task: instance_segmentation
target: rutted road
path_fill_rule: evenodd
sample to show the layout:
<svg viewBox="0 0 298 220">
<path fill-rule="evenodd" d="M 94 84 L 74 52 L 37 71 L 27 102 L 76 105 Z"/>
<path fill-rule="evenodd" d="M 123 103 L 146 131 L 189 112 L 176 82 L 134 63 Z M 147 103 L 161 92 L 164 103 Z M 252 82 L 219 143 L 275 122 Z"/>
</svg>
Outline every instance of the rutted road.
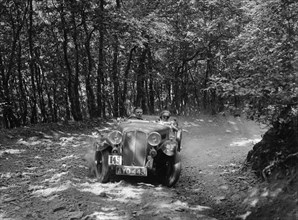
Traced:
<svg viewBox="0 0 298 220">
<path fill-rule="evenodd" d="M 260 138 L 260 129 L 255 123 L 245 121 L 235 118 L 198 118 L 179 119 L 180 123 L 184 130 L 182 155 L 183 167 L 183 172 L 175 188 L 167 188 L 159 186 L 154 186 L 141 180 L 135 181 L 118 181 L 106 184 L 101 184 L 92 179 L 86 177 L 87 169 L 82 159 L 93 138 L 92 129 L 67 132 L 61 128 L 37 130 L 28 134 L 23 131 L 21 135 L 2 133 L 0 157 L 1 161 L 0 172 L 1 177 L 0 188 L 0 218 L 7 219 L 159 219 L 228 219 L 237 216 L 242 210 L 235 210 L 235 205 L 245 198 L 243 187 L 246 183 L 230 181 L 229 176 L 238 175 L 236 179 L 242 181 L 238 173 L 240 166 L 239 162 L 243 160 L 255 141 Z"/>
</svg>

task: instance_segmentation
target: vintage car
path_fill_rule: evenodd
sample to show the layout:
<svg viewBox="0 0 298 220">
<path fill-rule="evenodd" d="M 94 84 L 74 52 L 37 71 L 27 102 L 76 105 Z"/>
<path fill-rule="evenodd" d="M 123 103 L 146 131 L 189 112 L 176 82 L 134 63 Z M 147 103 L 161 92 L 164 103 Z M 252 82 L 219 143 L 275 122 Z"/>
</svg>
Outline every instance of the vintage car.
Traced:
<svg viewBox="0 0 298 220">
<path fill-rule="evenodd" d="M 180 155 L 182 134 L 181 129 L 178 129 L 174 121 L 170 122 L 152 121 L 132 119 L 129 119 L 124 121 L 118 122 L 116 128 L 107 133 L 104 139 L 95 143 L 95 153 L 96 175 L 97 178 L 100 182 L 105 183 L 109 181 L 112 173 L 117 175 L 140 176 L 144 177 L 151 176 L 158 180 L 162 184 L 169 187 L 173 186 L 178 181 L 181 171 L 181 162 Z"/>
</svg>

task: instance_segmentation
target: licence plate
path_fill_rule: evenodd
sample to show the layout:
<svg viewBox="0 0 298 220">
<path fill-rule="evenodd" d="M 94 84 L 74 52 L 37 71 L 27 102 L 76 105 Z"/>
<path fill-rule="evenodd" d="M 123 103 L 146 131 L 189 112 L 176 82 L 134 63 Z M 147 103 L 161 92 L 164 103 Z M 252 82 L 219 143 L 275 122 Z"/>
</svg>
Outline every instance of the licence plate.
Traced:
<svg viewBox="0 0 298 220">
<path fill-rule="evenodd" d="M 116 169 L 116 175 L 121 175 L 138 176 L 147 176 L 147 169 L 146 167 L 130 166 L 117 166 Z"/>
<path fill-rule="evenodd" d="M 109 155 L 108 161 L 108 165 L 122 165 L 122 156 L 120 155 Z"/>
</svg>

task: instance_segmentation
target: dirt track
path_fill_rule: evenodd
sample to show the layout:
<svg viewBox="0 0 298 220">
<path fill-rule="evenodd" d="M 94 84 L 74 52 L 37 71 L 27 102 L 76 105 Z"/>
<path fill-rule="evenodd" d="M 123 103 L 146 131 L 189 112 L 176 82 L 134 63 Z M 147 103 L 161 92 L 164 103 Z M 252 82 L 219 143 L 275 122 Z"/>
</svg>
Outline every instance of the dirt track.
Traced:
<svg viewBox="0 0 298 220">
<path fill-rule="evenodd" d="M 243 163 L 249 150 L 251 150 L 254 144 L 261 139 L 262 130 L 259 125 L 251 121 L 247 121 L 240 118 L 228 117 L 230 118 L 215 118 L 195 119 L 189 124 L 185 123 L 187 131 L 184 136 L 184 148 L 183 152 L 184 170 L 181 180 L 177 185 L 177 192 L 184 196 L 190 204 L 198 203 L 202 205 L 206 205 L 210 207 L 208 214 L 218 219 L 241 219 L 245 218 L 251 205 L 248 198 L 253 190 L 256 182 L 255 177 L 248 172 L 243 172 Z"/>
<path fill-rule="evenodd" d="M 182 155 L 183 165 L 183 171 L 180 179 L 175 188 L 168 188 L 152 185 L 144 180 L 119 180 L 106 184 L 99 184 L 94 180 L 86 177 L 87 169 L 82 159 L 94 136 L 94 129 L 85 127 L 79 124 L 74 125 L 70 128 L 66 126 L 61 126 L 26 128 L 1 133 L 0 147 L 0 173 L 1 177 L 0 188 L 0 219 L 161 219 L 232 219 L 236 218 L 245 219 L 254 203 L 254 185 L 256 181 L 253 176 L 241 171 L 241 164 L 244 160 L 248 151 L 252 148 L 253 144 L 261 138 L 261 131 L 258 125 L 252 122 L 233 117 L 224 118 L 197 117 L 199 118 L 179 118 L 180 124 L 184 130 Z M 100 123 L 95 123 L 93 127 L 98 127 Z"/>
</svg>

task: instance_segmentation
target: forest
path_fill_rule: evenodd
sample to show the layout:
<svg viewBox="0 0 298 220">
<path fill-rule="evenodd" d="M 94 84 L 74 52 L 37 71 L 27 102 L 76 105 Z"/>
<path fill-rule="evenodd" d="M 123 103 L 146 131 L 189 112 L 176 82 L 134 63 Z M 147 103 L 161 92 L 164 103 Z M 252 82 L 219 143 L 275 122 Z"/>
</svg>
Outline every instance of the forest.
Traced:
<svg viewBox="0 0 298 220">
<path fill-rule="evenodd" d="M 161 219 L 215 219 L 222 220 L 241 219 L 245 220 L 266 219 L 298 219 L 298 5 L 298 0 L 0 0 L 0 193 L 0 219 L 93 219 L 98 215 L 99 219 Z M 141 107 L 146 117 L 156 118 L 163 109 L 167 109 L 176 117 L 183 134 L 183 146 L 181 153 L 183 171 L 176 187 L 171 189 L 143 183 L 133 184 L 123 181 L 102 184 L 87 175 L 89 164 L 100 168 L 103 160 L 95 159 L 101 154 L 95 145 L 115 123 L 125 119 L 135 107 Z"/>
<path fill-rule="evenodd" d="M 298 88 L 298 2 L 294 0 L 147 0 L 140 1 L 133 0 L 0 0 L 0 117 L 1 127 L 12 128 L 30 124 L 55 122 L 72 120 L 79 121 L 91 118 L 119 117 L 127 115 L 130 107 L 141 106 L 146 114 L 158 113 L 162 109 L 167 108 L 177 115 L 195 115 L 201 112 L 215 114 L 222 112 L 229 112 L 233 114 L 244 114 L 250 118 L 271 124 L 297 120 Z"/>
</svg>

